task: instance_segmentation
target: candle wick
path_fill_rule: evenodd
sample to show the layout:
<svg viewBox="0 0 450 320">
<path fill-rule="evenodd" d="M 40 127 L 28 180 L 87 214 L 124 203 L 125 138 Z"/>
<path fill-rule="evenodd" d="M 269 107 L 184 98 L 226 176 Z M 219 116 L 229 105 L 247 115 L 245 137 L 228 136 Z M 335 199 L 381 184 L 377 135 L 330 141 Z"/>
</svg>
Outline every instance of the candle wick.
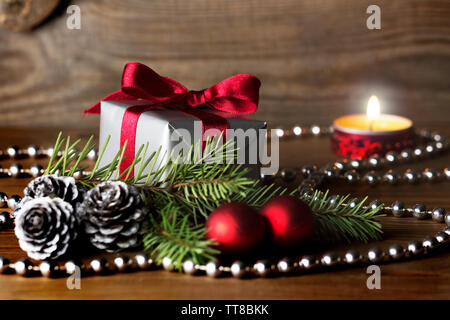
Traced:
<svg viewBox="0 0 450 320">
<path fill-rule="evenodd" d="M 374 124 L 374 120 L 371 120 L 369 124 L 369 131 L 373 131 Z"/>
</svg>

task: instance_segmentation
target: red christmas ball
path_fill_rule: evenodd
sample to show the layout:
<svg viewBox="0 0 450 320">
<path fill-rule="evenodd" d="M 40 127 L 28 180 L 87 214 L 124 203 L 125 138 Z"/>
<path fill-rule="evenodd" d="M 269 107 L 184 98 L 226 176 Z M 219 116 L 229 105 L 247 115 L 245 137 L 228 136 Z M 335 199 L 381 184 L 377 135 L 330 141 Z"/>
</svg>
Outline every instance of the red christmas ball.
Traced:
<svg viewBox="0 0 450 320">
<path fill-rule="evenodd" d="M 293 196 L 283 195 L 271 199 L 261 208 L 260 213 L 267 218 L 269 225 L 269 230 L 272 242 L 281 247 L 294 247 L 302 244 L 311 238 L 314 233 L 314 216 L 310 207 L 303 201 Z"/>
<path fill-rule="evenodd" d="M 267 229 L 264 217 L 259 214 L 256 210 L 244 204 L 238 203 L 227 203 L 217 208 L 211 213 L 206 222 L 207 234 L 207 238 L 213 239 L 219 244 L 219 248 L 223 253 L 232 254 L 248 253 L 257 248 L 263 243 L 265 238 Z"/>
</svg>

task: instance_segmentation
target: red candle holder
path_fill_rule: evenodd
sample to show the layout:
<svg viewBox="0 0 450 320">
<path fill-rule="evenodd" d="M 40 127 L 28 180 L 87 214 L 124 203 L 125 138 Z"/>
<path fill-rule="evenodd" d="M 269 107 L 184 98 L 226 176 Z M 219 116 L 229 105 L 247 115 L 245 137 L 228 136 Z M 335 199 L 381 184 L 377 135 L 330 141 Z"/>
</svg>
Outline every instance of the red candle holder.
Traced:
<svg viewBox="0 0 450 320">
<path fill-rule="evenodd" d="M 345 117 L 340 118 L 335 120 L 333 124 L 332 145 L 334 152 L 340 155 L 354 159 L 357 158 L 363 159 L 375 154 L 383 155 L 390 151 L 396 151 L 415 146 L 415 136 L 413 127 L 411 121 L 405 118 L 391 115 L 381 115 L 390 121 L 396 120 L 406 122 L 405 128 L 394 130 L 387 128 L 382 128 L 375 131 L 369 130 L 361 129 L 361 124 L 355 127 L 342 125 L 342 123 L 349 123 L 348 119 L 342 121 Z M 351 116 L 346 116 L 347 118 L 352 117 L 359 120 L 363 115 L 355 115 Z M 382 117 L 380 121 L 384 121 Z"/>
</svg>

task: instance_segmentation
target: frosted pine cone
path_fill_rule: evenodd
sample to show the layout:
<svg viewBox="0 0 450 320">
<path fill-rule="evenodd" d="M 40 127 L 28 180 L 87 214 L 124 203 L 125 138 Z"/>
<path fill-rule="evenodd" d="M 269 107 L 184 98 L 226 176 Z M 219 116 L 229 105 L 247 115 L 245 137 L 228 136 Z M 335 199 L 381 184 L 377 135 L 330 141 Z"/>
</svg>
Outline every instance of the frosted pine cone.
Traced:
<svg viewBox="0 0 450 320">
<path fill-rule="evenodd" d="M 141 240 L 139 232 L 146 213 L 143 202 L 137 189 L 120 181 L 108 181 L 98 185 L 86 193 L 85 200 L 77 207 L 77 213 L 82 224 L 82 228 L 92 244 L 96 248 L 110 252 L 114 252 L 134 247 L 140 244 Z"/>
<path fill-rule="evenodd" d="M 27 252 L 28 256 L 36 260 L 55 259 L 63 255 L 67 250 L 71 242 L 77 237 L 76 229 L 77 225 L 73 207 L 70 203 L 66 202 L 59 198 L 42 197 L 44 198 L 33 199 L 26 202 L 16 213 L 15 226 L 15 233 L 19 241 L 21 249 Z"/>
<path fill-rule="evenodd" d="M 51 197 L 57 197 L 61 199 L 74 205 L 78 202 L 81 202 L 83 198 L 83 189 L 78 187 L 73 177 L 66 177 L 54 175 L 43 175 L 31 181 L 28 185 L 24 190 L 24 199 L 29 198 L 37 198 L 50 196 Z"/>
</svg>

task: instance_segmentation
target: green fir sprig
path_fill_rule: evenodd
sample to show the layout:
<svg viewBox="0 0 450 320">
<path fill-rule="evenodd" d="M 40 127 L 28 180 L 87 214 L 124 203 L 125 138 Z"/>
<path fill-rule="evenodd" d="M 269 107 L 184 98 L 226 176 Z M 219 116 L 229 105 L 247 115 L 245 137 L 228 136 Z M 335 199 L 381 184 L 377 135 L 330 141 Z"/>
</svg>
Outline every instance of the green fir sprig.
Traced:
<svg viewBox="0 0 450 320">
<path fill-rule="evenodd" d="M 318 225 L 316 229 L 318 238 L 323 239 L 334 240 L 350 242 L 356 240 L 366 242 L 373 240 L 380 240 L 382 235 L 382 228 L 381 223 L 376 219 L 386 215 L 382 213 L 383 204 L 373 209 L 369 205 L 365 205 L 367 198 L 366 197 L 352 208 L 348 205 L 350 195 L 329 197 L 327 192 L 315 191 L 313 195 L 309 200 L 304 198 L 308 203 L 315 215 L 315 220 Z"/>
<path fill-rule="evenodd" d="M 222 142 L 222 136 L 210 138 L 205 145 L 199 143 L 190 147 L 186 154 L 175 157 L 162 152 L 161 147 L 155 152 L 148 154 L 149 143 L 140 146 L 131 164 L 123 172 L 119 170 L 124 159 L 126 144 L 118 150 L 114 157 L 108 164 L 101 166 L 101 161 L 109 142 L 109 137 L 100 150 L 98 158 L 89 174 L 83 177 L 78 174 L 88 169 L 86 162 L 89 152 L 95 148 L 92 135 L 80 152 L 77 148 L 81 140 L 71 143 L 71 137 L 63 138 L 61 132 L 58 137 L 45 174 L 57 174 L 63 176 L 73 176 L 86 187 L 91 188 L 101 182 L 111 180 L 121 180 L 139 188 L 150 211 L 143 233 L 144 239 L 144 248 L 156 254 L 155 258 L 159 263 L 165 255 L 171 259 L 179 269 L 183 260 L 188 257 L 196 263 L 204 263 L 218 254 L 213 241 L 205 239 L 205 222 L 210 212 L 222 204 L 230 202 L 241 202 L 258 209 L 274 196 L 285 194 L 296 195 L 296 190 L 290 192 L 285 188 L 271 184 L 267 185 L 247 177 L 248 170 L 231 163 L 235 160 L 237 150 L 232 141 Z M 316 191 L 310 199 L 305 196 L 297 195 L 309 204 L 316 217 L 318 238 L 322 240 L 355 241 L 367 241 L 380 239 L 382 234 L 381 225 L 376 219 L 382 216 L 381 207 L 371 209 L 364 205 L 366 198 L 352 209 L 346 204 L 350 196 L 335 196 L 331 202 L 327 192 Z"/>
<path fill-rule="evenodd" d="M 156 261 L 160 264 L 164 257 L 169 257 L 176 268 L 181 268 L 183 261 L 187 258 L 192 259 L 194 263 L 203 264 L 217 256 L 220 252 L 214 248 L 214 241 L 205 239 L 206 230 L 203 224 L 197 223 L 193 223 L 180 207 L 173 203 L 169 202 L 159 210 L 159 215 L 149 215 L 149 222 L 144 232 L 144 247 L 149 251 L 157 253 L 155 257 Z"/>
</svg>

